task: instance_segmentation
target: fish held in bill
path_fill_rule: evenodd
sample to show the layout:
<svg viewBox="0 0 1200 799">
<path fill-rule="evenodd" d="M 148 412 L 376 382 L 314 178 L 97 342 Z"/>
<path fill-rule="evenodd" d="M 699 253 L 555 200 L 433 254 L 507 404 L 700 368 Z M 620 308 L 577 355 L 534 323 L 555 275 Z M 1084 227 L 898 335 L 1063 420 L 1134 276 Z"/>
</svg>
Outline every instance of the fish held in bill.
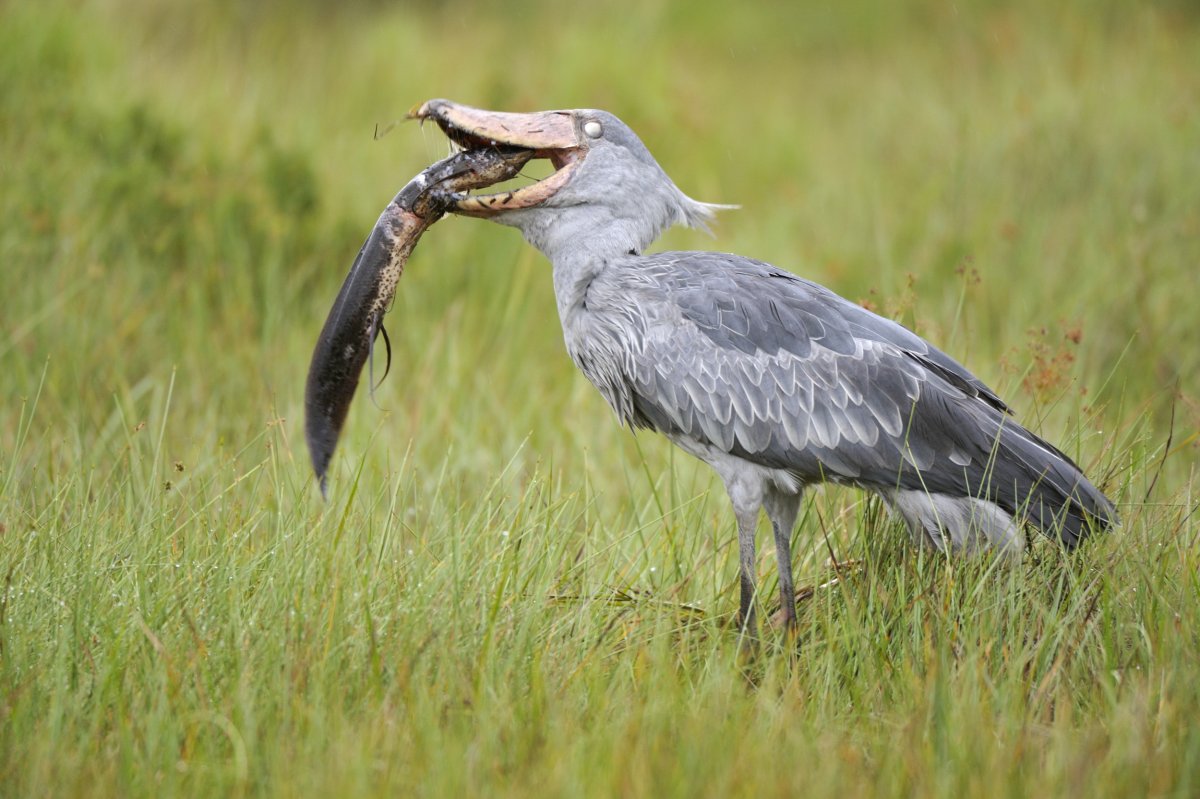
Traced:
<svg viewBox="0 0 1200 799">
<path fill-rule="evenodd" d="M 327 471 L 365 362 L 371 355 L 376 337 L 383 333 L 382 321 L 391 304 L 399 278 L 421 235 L 469 190 L 488 186 L 514 177 L 534 154 L 528 149 L 487 147 L 459 152 L 428 167 L 410 181 L 386 207 L 356 257 L 320 333 L 309 369 L 305 393 L 306 437 L 312 464 L 324 496 L 327 486 Z"/>
</svg>

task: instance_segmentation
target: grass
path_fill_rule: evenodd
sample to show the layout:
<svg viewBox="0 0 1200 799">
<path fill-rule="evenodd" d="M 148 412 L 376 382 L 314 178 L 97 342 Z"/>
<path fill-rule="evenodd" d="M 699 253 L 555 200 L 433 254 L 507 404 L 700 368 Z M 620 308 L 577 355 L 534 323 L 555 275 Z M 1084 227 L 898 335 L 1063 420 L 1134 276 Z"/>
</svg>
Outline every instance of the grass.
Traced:
<svg viewBox="0 0 1200 799">
<path fill-rule="evenodd" d="M 857 2 L 821 10 L 656 2 L 564 12 L 553 4 L 354 6 L 213 3 L 169 9 L 143 0 L 0 6 L 0 297 L 0 795 L 44 795 L 1064 795 L 1196 796 L 1200 786 L 1200 527 L 1195 466 L 1200 430 L 1200 353 L 1193 287 L 1200 254 L 1200 21 L 1187 3 L 1016 5 Z M 563 354 L 546 265 L 511 232 L 470 220 L 446 219 L 424 237 L 389 315 L 395 365 L 374 406 L 360 397 L 335 461 L 330 502 L 319 500 L 301 440 L 302 381 L 315 336 L 361 238 L 395 189 L 445 150 L 436 131 L 389 123 L 431 95 L 505 109 L 600 106 L 621 114 L 693 197 L 744 206 L 720 219 L 715 240 L 677 230 L 665 245 L 733 250 L 782 264 L 916 327 L 995 385 L 1025 421 L 1070 452 L 1119 504 L 1125 525 L 1072 556 L 1039 545 L 1014 569 L 919 555 L 876 503 L 842 489 L 812 493 L 796 536 L 797 582 L 808 587 L 797 652 L 770 635 L 757 662 L 740 660 L 729 617 L 736 605 L 733 517 L 714 477 L 658 439 L 626 434 Z M 763 530 L 762 591 L 774 597 L 773 558 Z"/>
</svg>

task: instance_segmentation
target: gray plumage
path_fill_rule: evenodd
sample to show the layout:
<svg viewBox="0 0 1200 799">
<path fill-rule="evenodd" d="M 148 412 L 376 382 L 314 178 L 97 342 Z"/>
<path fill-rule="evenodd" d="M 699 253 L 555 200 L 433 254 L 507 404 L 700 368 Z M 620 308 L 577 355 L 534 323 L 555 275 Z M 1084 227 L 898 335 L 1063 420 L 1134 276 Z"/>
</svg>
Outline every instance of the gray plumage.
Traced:
<svg viewBox="0 0 1200 799">
<path fill-rule="evenodd" d="M 475 214 L 517 227 L 553 264 L 555 290 L 567 351 L 628 426 L 656 430 L 718 470 L 733 503 L 739 534 L 742 621 L 754 629 L 754 527 L 763 508 L 773 524 L 785 620 L 795 624 L 789 541 L 804 487 L 827 480 L 875 491 L 908 522 L 916 540 L 943 550 L 975 550 L 989 545 L 1011 554 L 1024 548 L 1023 521 L 1071 548 L 1091 531 L 1116 522 L 1114 508 L 1067 456 L 1017 423 L 997 395 L 959 363 L 908 330 L 787 271 L 738 255 L 704 252 L 641 253 L 665 229 L 676 222 L 703 228 L 715 207 L 689 199 L 674 185 L 632 131 L 609 113 L 587 110 L 570 112 L 579 131 L 575 171 L 563 186 L 532 207 Z M 483 121 L 433 103 L 426 106 L 452 137 L 463 138 L 461 119 Z"/>
<path fill-rule="evenodd" d="M 1100 515 L 1107 503 L 1066 456 L 1016 423 L 996 395 L 965 368 L 906 329 L 841 298 L 822 287 L 760 262 L 725 253 L 665 253 L 647 256 L 617 256 L 596 271 L 571 314 L 566 344 L 574 359 L 626 423 L 717 450 L 763 468 L 783 471 L 800 486 L 826 480 L 889 492 L 908 490 L 987 499 L 1011 514 L 1026 511 L 1032 524 L 1073 546 L 1086 532 L 1087 518 Z"/>
</svg>

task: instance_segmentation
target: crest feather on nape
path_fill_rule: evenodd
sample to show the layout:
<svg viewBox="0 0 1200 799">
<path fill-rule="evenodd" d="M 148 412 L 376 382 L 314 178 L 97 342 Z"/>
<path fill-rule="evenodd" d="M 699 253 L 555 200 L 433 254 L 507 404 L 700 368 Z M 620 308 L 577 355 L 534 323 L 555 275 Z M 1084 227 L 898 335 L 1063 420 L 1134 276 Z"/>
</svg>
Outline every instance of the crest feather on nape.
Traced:
<svg viewBox="0 0 1200 799">
<path fill-rule="evenodd" d="M 713 236 L 710 225 L 715 219 L 717 211 L 740 209 L 740 205 L 732 204 L 719 204 L 702 202 L 695 200 L 680 192 L 679 197 L 679 209 L 682 217 L 679 221 L 687 227 L 701 230 Z"/>
</svg>

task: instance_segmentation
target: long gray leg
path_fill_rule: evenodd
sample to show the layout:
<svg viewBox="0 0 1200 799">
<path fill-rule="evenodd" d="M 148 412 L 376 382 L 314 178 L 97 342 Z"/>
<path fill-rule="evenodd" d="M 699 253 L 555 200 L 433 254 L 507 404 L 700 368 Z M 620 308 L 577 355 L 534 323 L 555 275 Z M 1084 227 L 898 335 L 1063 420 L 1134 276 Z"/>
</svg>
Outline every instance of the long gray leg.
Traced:
<svg viewBox="0 0 1200 799">
<path fill-rule="evenodd" d="M 778 568 L 782 616 L 785 628 L 792 632 L 797 625 L 795 592 L 792 571 L 790 540 L 800 505 L 801 493 L 788 494 L 775 490 L 768 490 L 764 498 L 764 507 L 772 524 Z"/>
<path fill-rule="evenodd" d="M 739 626 L 748 638 L 753 639 L 757 637 L 756 610 L 755 606 L 756 578 L 755 533 L 759 507 L 750 508 L 738 508 L 735 504 L 735 513 L 738 529 L 740 590 Z"/>
<path fill-rule="evenodd" d="M 734 470 L 721 473 L 733 507 L 738 529 L 740 602 L 738 622 L 746 637 L 752 641 L 757 640 L 757 628 L 755 603 L 756 577 L 755 535 L 757 520 L 762 508 L 764 487 L 756 475 L 750 475 Z"/>
<path fill-rule="evenodd" d="M 755 603 L 756 587 L 755 533 L 758 517 L 762 510 L 765 487 L 760 469 L 715 450 L 689 446 L 688 440 L 672 439 L 685 450 L 696 454 L 712 466 L 724 482 L 736 519 L 738 538 L 740 600 L 738 622 L 742 632 L 741 643 L 748 652 L 757 650 L 758 635 Z"/>
</svg>

